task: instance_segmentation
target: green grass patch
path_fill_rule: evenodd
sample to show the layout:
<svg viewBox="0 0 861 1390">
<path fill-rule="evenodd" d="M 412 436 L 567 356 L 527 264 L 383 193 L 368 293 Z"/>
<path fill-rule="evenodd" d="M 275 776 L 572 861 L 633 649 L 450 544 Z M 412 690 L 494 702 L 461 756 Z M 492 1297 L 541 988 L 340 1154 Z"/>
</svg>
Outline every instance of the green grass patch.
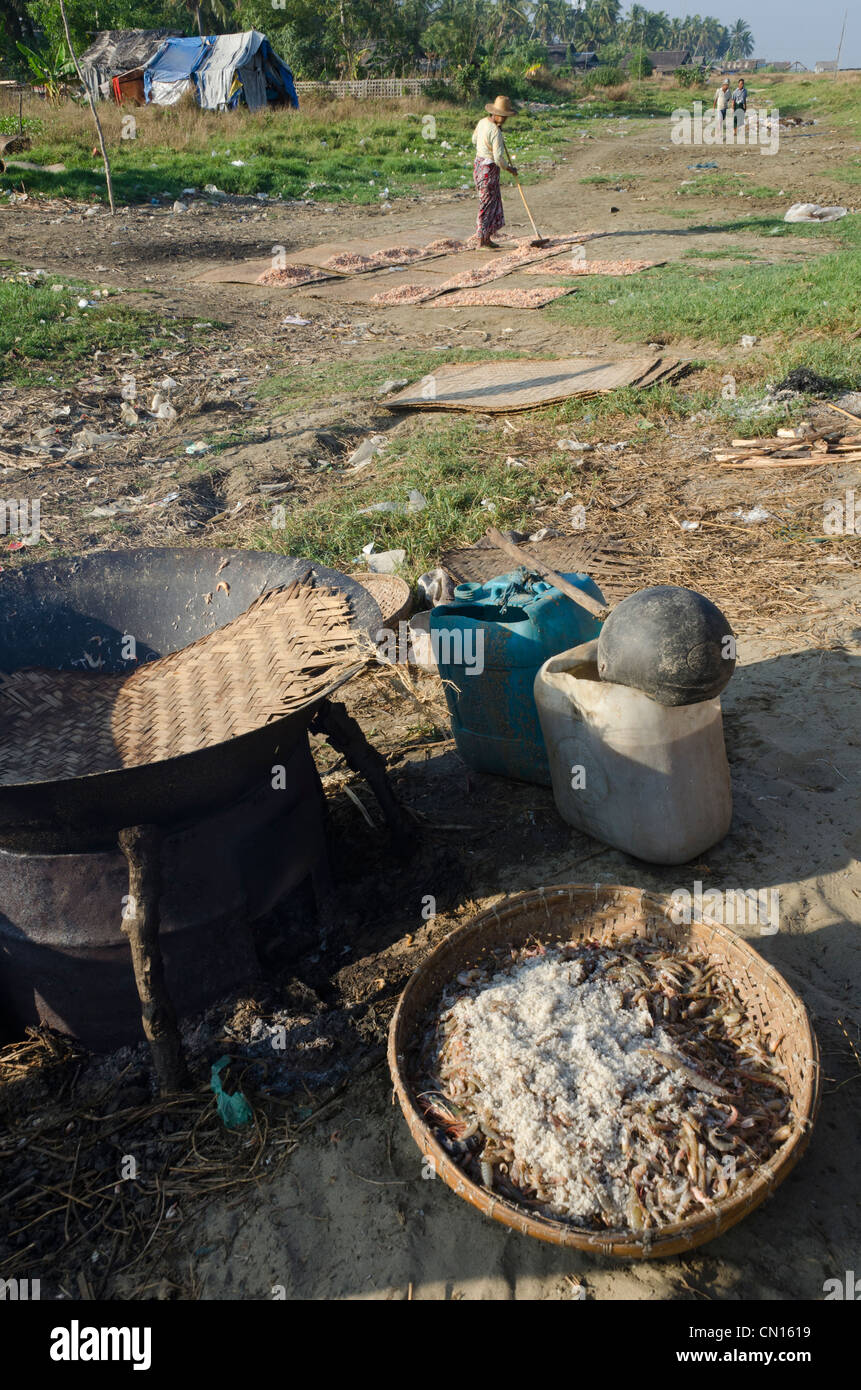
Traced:
<svg viewBox="0 0 861 1390">
<path fill-rule="evenodd" d="M 255 538 L 260 547 L 310 557 L 340 568 L 352 568 L 364 546 L 373 540 L 378 550 L 403 548 L 407 553 L 406 569 L 415 578 L 450 545 L 473 543 L 492 525 L 517 529 L 526 521 L 535 502 L 548 502 L 581 484 L 580 472 L 561 451 L 526 469 L 507 469 L 501 431 L 477 434 L 471 419 L 459 419 L 402 440 L 393 440 L 369 481 L 343 480 L 325 500 L 287 515 L 283 528 L 269 528 Z M 360 516 L 361 509 L 382 501 L 405 502 L 412 489 L 421 492 L 428 504 L 422 511 L 407 516 L 378 513 Z M 483 499 L 490 499 L 497 508 L 492 512 L 482 506 Z"/>
<path fill-rule="evenodd" d="M 761 337 L 811 338 L 827 334 L 845 335 L 856 327 L 861 293 L 861 228 L 852 219 L 829 225 L 828 253 L 800 264 L 711 266 L 675 263 L 630 277 L 588 277 L 579 280 L 579 294 L 555 302 L 544 311 L 559 322 L 595 325 L 616 330 L 624 338 L 645 341 L 658 337 L 673 340 L 688 338 L 720 344 L 734 344 L 744 332 Z M 751 230 L 750 222 L 694 230 Z M 793 223 L 777 225 L 791 231 Z"/>
<path fill-rule="evenodd" d="M 620 174 L 616 175 L 604 174 L 593 174 L 582 178 L 578 181 L 582 185 L 591 185 L 603 187 L 614 187 L 618 185 L 635 181 L 640 176 L 633 174 Z"/>
<path fill-rule="evenodd" d="M 118 113 L 107 109 L 101 114 L 106 126 L 116 202 L 126 204 L 177 199 L 188 186 L 203 192 L 207 184 L 233 195 L 282 197 L 370 205 L 428 188 L 472 187 L 473 148 L 469 140 L 478 112 L 446 109 L 428 114 L 398 112 L 336 119 L 299 112 L 221 113 L 214 122 L 206 112 L 151 109 L 135 112 L 136 138 L 122 139 Z M 11 168 L 0 180 L 0 189 L 22 188 L 30 194 L 106 201 L 106 187 L 101 159 L 92 155 L 93 132 L 63 110 L 52 127 L 36 138 L 26 158 L 35 164 L 66 164 L 66 173 L 52 174 Z M 556 111 L 524 119 L 519 129 L 508 133 L 508 144 L 527 182 L 534 180 L 568 134 L 570 121 Z"/>
<path fill-rule="evenodd" d="M 747 197 L 769 199 L 780 197 L 780 190 L 764 185 L 753 185 L 741 174 L 717 171 L 698 174 L 693 178 L 684 181 L 682 186 L 685 196 L 710 196 L 721 197 L 745 195 Z"/>
<path fill-rule="evenodd" d="M 723 250 L 708 251 L 697 249 L 689 249 L 683 253 L 683 259 L 715 260 L 719 261 L 734 260 L 752 262 L 761 260 L 762 256 L 756 253 L 729 248 Z"/>
<path fill-rule="evenodd" d="M 861 159 L 855 158 L 844 165 L 835 167 L 824 171 L 830 177 L 842 182 L 858 186 L 861 182 Z"/>
<path fill-rule="evenodd" d="M 92 297 L 91 287 L 71 286 L 54 275 L 34 284 L 18 279 L 0 280 L 0 380 L 10 380 L 19 385 L 53 383 L 61 376 L 64 382 L 90 366 L 93 352 L 135 348 L 156 350 L 175 345 L 175 339 L 167 336 L 165 325 L 149 314 L 121 306 L 113 296 L 92 308 L 79 309 L 78 299 Z M 194 332 L 194 325 L 171 320 L 172 327 Z M 63 283 L 61 291 L 51 291 L 49 285 Z"/>
</svg>

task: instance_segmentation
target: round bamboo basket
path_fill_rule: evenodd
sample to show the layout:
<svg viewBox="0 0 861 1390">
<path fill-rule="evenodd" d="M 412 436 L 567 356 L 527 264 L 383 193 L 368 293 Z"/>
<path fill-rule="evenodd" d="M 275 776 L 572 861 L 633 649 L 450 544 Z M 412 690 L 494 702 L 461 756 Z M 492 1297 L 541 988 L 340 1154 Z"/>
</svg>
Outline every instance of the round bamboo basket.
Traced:
<svg viewBox="0 0 861 1390">
<path fill-rule="evenodd" d="M 351 576 L 366 589 L 377 603 L 381 611 L 383 627 L 396 628 L 398 623 L 408 617 L 412 609 L 412 592 L 408 583 L 399 576 L 386 574 L 362 573 L 364 574 Z"/>
<path fill-rule="evenodd" d="M 628 1258 L 651 1258 L 686 1252 L 728 1230 L 765 1200 L 792 1169 L 807 1145 L 819 1102 L 819 1050 L 803 1004 L 780 975 L 742 938 L 723 925 L 705 918 L 682 925 L 672 922 L 670 901 L 628 886 L 572 884 L 544 888 L 505 899 L 448 936 L 411 976 L 390 1024 L 388 1062 L 402 1111 L 415 1141 L 453 1191 L 488 1216 L 524 1234 L 596 1254 Z M 501 946 L 518 946 L 536 938 L 544 943 L 589 938 L 605 945 L 626 937 L 658 936 L 669 942 L 693 941 L 713 960 L 721 962 L 785 1071 L 792 1098 L 793 1133 L 743 1189 L 676 1223 L 635 1233 L 627 1229 L 596 1231 L 533 1214 L 472 1181 L 442 1149 L 415 1102 L 411 1075 L 412 1045 L 421 1035 L 422 1019 L 457 973 L 478 965 L 489 950 Z"/>
</svg>

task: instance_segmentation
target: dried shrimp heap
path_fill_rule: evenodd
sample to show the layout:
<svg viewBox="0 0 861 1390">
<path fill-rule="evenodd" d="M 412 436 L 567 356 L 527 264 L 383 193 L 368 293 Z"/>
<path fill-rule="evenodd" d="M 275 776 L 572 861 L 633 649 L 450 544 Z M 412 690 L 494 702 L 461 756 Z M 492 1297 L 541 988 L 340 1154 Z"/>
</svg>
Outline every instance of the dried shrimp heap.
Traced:
<svg viewBox="0 0 861 1390">
<path fill-rule="evenodd" d="M 417 1099 L 441 1144 L 470 1177 L 533 1212 L 591 1229 L 642 1231 L 685 1219 L 740 1191 L 793 1133 L 790 1091 L 774 1054 L 760 1036 L 725 968 L 693 947 L 637 938 L 608 946 L 583 941 L 496 951 L 479 967 L 460 974 L 428 1021 L 417 1059 Z"/>
</svg>

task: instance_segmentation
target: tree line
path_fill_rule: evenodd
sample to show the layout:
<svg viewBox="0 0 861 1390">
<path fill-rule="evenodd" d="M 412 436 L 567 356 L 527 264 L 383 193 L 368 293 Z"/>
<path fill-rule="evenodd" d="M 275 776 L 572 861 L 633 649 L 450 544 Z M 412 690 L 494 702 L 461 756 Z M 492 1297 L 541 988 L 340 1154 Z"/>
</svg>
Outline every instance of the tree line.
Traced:
<svg viewBox="0 0 861 1390">
<path fill-rule="evenodd" d="M 614 64 L 632 50 L 687 49 L 700 61 L 745 57 L 753 53 L 753 33 L 744 19 L 726 25 L 711 16 L 692 15 L 674 19 L 635 3 L 625 12 L 619 0 L 464 0 L 98 0 L 66 0 L 72 35 L 80 50 L 89 45 L 97 29 L 172 27 L 184 33 L 220 33 L 255 27 L 264 32 L 298 77 L 355 77 L 359 75 L 398 75 L 418 72 L 421 64 L 456 74 L 507 67 L 514 73 L 541 62 L 547 43 L 564 43 L 579 51 L 596 51 L 602 63 Z M 58 0 L 5 0 L 0 22 L 0 56 L 5 77 L 35 70 L 27 53 L 66 59 Z"/>
</svg>

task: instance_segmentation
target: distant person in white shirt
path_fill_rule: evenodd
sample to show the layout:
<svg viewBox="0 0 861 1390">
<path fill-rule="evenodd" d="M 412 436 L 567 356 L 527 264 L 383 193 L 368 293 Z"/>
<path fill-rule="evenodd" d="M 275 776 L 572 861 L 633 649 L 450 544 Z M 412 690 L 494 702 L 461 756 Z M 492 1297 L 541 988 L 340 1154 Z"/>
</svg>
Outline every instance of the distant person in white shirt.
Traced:
<svg viewBox="0 0 861 1390">
<path fill-rule="evenodd" d="M 732 94 L 732 101 L 733 119 L 736 129 L 744 127 L 746 117 L 747 91 L 744 80 L 741 76 L 736 87 Z"/>
<path fill-rule="evenodd" d="M 716 91 L 713 107 L 718 113 L 721 129 L 723 129 L 726 117 L 726 113 L 731 101 L 730 86 L 729 79 L 724 79 L 722 86 Z"/>
</svg>

